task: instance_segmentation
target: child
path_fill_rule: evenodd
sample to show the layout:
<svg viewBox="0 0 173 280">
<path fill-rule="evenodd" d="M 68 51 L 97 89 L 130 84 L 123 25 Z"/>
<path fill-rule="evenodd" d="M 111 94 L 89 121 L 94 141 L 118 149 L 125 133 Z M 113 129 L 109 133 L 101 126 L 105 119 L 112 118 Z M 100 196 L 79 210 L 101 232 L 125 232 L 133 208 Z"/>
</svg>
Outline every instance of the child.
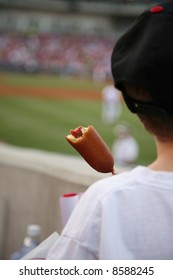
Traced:
<svg viewBox="0 0 173 280">
<path fill-rule="evenodd" d="M 112 72 L 115 79 L 115 85 L 122 93 L 128 107 L 132 113 L 136 113 L 148 132 L 152 134 L 156 142 L 157 152 L 157 159 L 147 167 L 138 166 L 130 171 L 103 179 L 93 184 L 82 197 L 58 240 L 51 249 L 47 257 L 49 259 L 126 259 L 173 259 L 173 139 L 173 35 L 173 0 L 154 7 L 142 13 L 127 32 L 120 39 L 113 50 L 112 59 Z"/>
</svg>

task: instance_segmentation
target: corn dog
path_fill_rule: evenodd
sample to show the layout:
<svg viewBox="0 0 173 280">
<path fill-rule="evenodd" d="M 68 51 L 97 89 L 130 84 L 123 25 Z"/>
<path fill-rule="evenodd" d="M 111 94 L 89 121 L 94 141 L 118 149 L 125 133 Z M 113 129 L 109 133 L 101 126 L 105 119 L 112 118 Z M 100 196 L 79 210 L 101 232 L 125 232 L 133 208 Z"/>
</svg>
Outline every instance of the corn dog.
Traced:
<svg viewBox="0 0 173 280">
<path fill-rule="evenodd" d="M 114 160 L 112 155 L 109 149 L 101 137 L 93 126 L 83 127 L 84 126 L 80 126 L 73 130 L 70 130 L 70 134 L 66 136 L 67 141 L 78 151 L 88 164 L 98 172 L 107 173 L 112 172 L 110 173 L 115 174 L 114 169 Z"/>
</svg>

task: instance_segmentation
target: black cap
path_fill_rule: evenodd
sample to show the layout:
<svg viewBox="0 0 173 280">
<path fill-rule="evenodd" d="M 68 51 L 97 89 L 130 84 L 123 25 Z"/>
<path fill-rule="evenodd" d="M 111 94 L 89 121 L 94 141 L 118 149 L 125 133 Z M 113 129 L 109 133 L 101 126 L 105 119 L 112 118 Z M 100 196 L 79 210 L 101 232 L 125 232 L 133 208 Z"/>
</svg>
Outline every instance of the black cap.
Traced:
<svg viewBox="0 0 173 280">
<path fill-rule="evenodd" d="M 125 100 L 130 110 L 135 113 L 140 112 L 147 114 L 157 114 L 173 115 L 173 1 L 166 2 L 157 5 L 142 13 L 135 21 L 128 31 L 119 39 L 114 48 L 111 59 L 112 67 L 112 72 L 116 87 L 121 90 L 125 98 Z M 149 104 L 142 102 L 137 102 L 128 97 L 124 90 L 123 85 L 124 82 L 141 87 L 149 92 L 152 98 L 153 102 Z"/>
</svg>

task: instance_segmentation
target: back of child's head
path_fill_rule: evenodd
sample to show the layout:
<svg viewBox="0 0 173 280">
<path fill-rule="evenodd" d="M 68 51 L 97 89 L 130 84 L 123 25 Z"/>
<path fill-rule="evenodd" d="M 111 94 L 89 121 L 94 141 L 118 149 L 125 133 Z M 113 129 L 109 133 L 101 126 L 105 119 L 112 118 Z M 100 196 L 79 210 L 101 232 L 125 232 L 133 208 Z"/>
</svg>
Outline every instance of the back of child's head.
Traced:
<svg viewBox="0 0 173 280">
<path fill-rule="evenodd" d="M 164 3 L 153 7 L 147 10 L 140 15 L 129 29 L 118 41 L 115 45 L 112 55 L 111 64 L 112 62 L 112 72 L 115 85 L 122 93 L 125 101 L 130 111 L 137 114 L 143 122 L 146 128 L 157 136 L 173 137 L 172 119 L 173 117 L 173 65 L 173 1 L 168 1 Z"/>
</svg>

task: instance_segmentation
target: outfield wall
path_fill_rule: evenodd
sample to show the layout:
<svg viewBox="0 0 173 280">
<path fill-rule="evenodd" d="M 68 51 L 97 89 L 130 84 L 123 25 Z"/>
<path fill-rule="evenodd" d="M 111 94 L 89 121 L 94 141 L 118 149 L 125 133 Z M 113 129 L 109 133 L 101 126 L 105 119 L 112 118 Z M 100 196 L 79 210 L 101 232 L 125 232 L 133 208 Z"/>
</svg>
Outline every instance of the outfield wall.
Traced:
<svg viewBox="0 0 173 280">
<path fill-rule="evenodd" d="M 10 254 L 19 247 L 25 235 L 26 228 L 27 224 L 34 223 L 40 224 L 42 228 L 41 239 L 42 241 L 44 239 L 54 231 L 61 232 L 62 228 L 59 206 L 59 196 L 65 193 L 75 192 L 80 193 L 85 191 L 90 184 L 99 179 L 110 175 L 101 174 L 92 169 L 83 159 L 74 157 L 28 149 L 20 148 L 15 147 L 1 143 L 0 146 L 0 259 L 9 259 Z"/>
</svg>

